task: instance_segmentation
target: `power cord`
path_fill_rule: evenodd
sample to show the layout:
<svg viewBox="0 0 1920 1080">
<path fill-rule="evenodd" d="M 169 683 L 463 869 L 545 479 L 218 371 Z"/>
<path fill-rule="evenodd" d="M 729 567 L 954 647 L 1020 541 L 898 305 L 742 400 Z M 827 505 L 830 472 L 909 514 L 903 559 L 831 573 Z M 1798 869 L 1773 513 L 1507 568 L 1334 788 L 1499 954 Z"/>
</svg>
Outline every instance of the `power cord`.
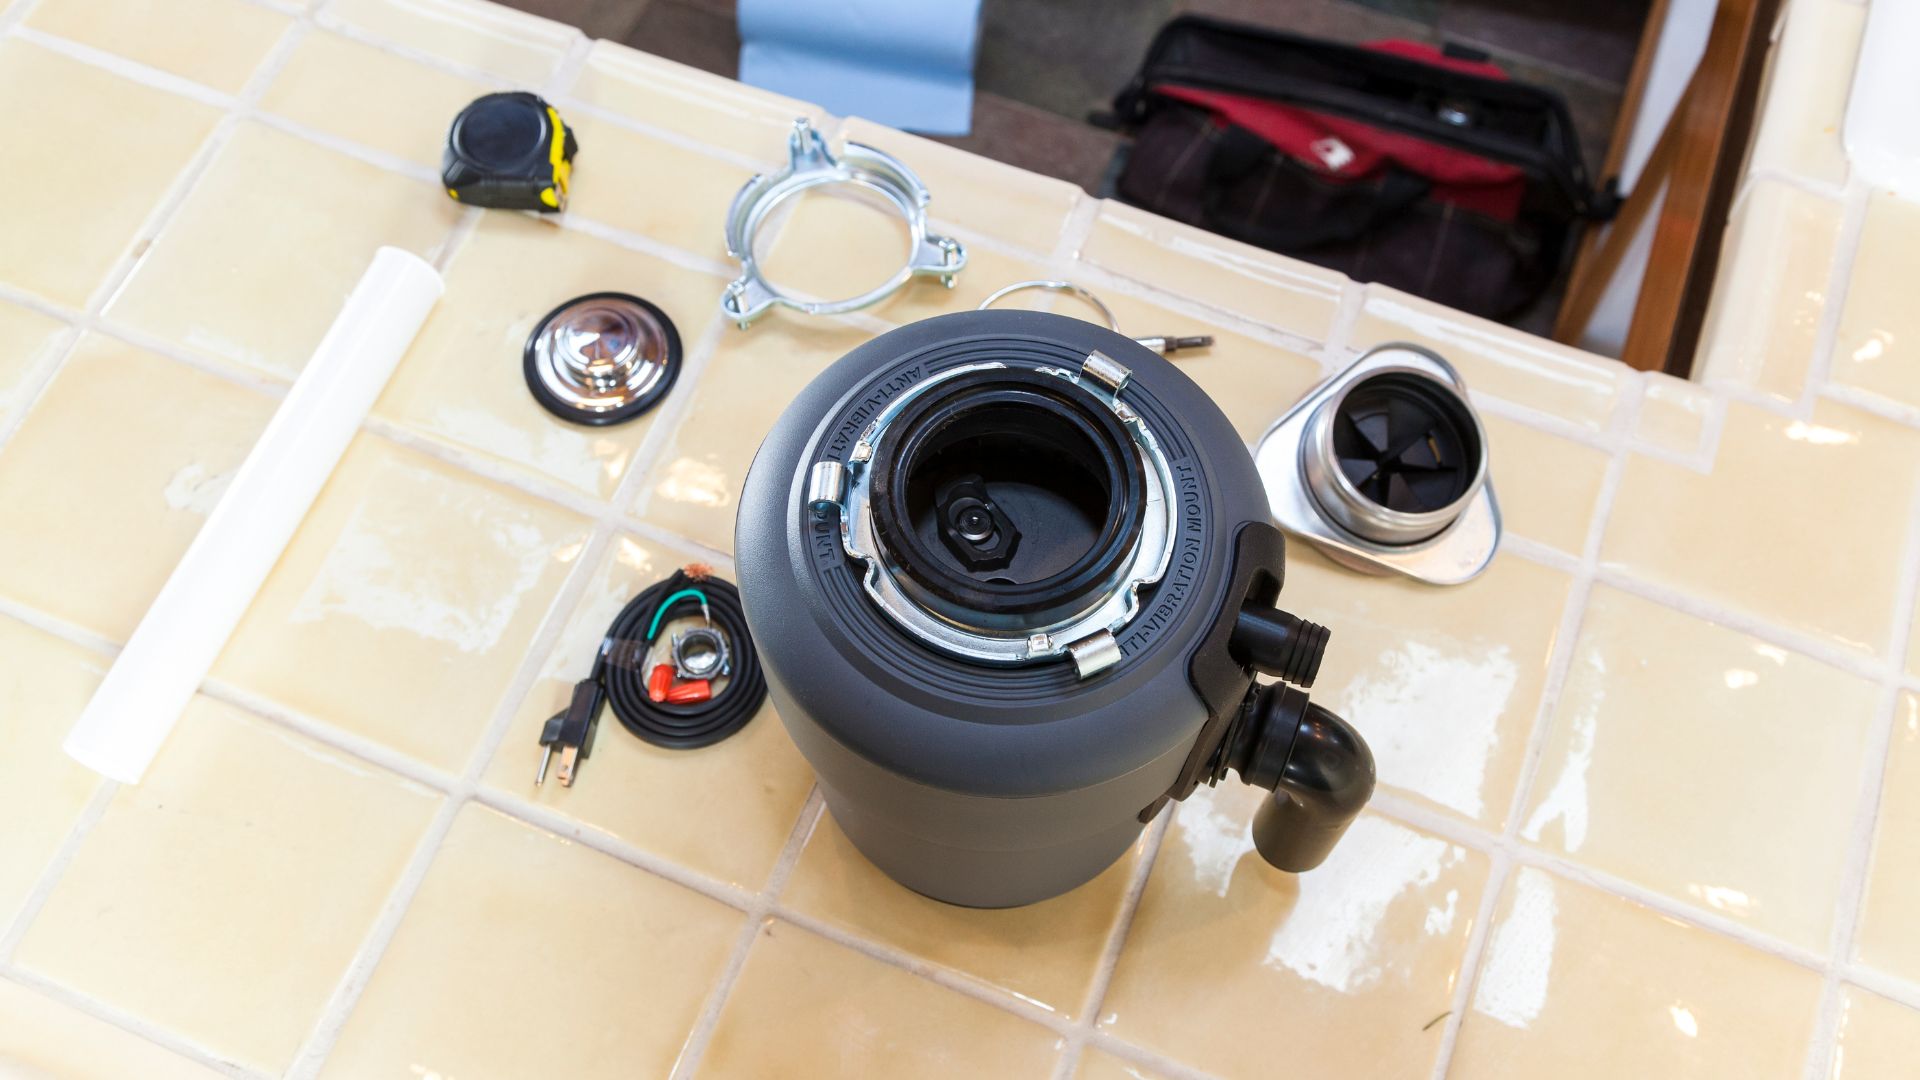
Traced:
<svg viewBox="0 0 1920 1080">
<path fill-rule="evenodd" d="M 676 750 L 708 746 L 728 737 L 752 719 L 766 698 L 767 688 L 735 586 L 699 564 L 681 569 L 637 594 L 614 619 L 603 639 L 590 674 L 575 685 L 569 706 L 546 721 L 539 741 L 544 749 L 535 784 L 543 784 L 552 756 L 560 754 L 557 776 L 563 786 L 571 786 L 581 761 L 589 756 L 602 704 L 608 704 L 623 727 L 646 742 Z M 674 686 L 675 662 L 651 662 L 661 629 L 675 618 L 673 611 L 695 605 L 724 644 L 716 664 L 724 663 L 727 682 L 716 691 L 708 678 L 690 679 Z"/>
</svg>

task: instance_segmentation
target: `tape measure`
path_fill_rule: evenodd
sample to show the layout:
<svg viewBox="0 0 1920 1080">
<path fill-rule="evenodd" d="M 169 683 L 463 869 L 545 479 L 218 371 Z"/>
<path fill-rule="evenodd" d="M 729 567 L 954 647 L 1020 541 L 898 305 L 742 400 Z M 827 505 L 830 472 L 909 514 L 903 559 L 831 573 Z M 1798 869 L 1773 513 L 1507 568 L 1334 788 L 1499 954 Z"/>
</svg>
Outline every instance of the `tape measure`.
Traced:
<svg viewBox="0 0 1920 1080">
<path fill-rule="evenodd" d="M 576 137 L 549 103 L 531 92 L 504 92 L 485 95 L 466 106 L 453 121 L 443 159 L 442 182 L 450 197 L 465 204 L 491 208 L 558 212 L 566 207 L 572 160 L 578 148 Z"/>
</svg>

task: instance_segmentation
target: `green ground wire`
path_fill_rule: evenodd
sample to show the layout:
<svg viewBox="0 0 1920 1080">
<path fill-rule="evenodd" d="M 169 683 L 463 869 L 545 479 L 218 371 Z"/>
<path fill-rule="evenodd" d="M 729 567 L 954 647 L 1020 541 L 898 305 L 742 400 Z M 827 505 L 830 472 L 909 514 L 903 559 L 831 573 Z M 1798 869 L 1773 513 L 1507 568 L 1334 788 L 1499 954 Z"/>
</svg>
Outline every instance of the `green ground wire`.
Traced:
<svg viewBox="0 0 1920 1080">
<path fill-rule="evenodd" d="M 687 588 L 674 593 L 665 599 L 656 609 L 645 640 L 650 643 L 655 639 L 663 617 L 674 604 L 684 598 L 690 597 L 697 598 L 704 613 L 708 610 L 708 599 L 705 593 L 695 588 Z"/>
</svg>

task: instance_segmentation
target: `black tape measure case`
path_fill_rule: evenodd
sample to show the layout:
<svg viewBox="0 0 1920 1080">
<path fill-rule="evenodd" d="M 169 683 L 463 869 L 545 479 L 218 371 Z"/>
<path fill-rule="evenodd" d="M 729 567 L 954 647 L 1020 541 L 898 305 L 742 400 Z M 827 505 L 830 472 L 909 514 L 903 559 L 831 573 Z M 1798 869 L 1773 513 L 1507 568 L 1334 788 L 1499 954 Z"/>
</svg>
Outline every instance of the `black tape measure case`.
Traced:
<svg viewBox="0 0 1920 1080">
<path fill-rule="evenodd" d="M 572 160 L 579 148 L 575 137 L 552 105 L 531 92 L 504 92 L 485 95 L 466 106 L 453 121 L 443 159 L 442 180 L 449 196 L 462 203 L 491 208 L 557 212 L 566 207 Z"/>
</svg>

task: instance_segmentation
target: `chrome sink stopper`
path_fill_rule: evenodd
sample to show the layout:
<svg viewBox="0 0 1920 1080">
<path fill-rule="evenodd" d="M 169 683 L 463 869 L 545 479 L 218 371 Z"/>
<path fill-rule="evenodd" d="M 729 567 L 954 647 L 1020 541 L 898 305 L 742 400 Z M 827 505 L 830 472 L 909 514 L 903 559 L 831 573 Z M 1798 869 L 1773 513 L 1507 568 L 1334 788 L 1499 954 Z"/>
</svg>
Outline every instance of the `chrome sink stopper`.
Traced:
<svg viewBox="0 0 1920 1080">
<path fill-rule="evenodd" d="M 602 426 L 626 422 L 651 408 L 669 391 L 681 367 L 682 345 L 674 324 L 660 308 L 644 299 L 620 292 L 598 292 L 568 300 L 544 317 L 530 334 L 523 352 L 524 375 L 530 391 L 542 406 L 561 419 L 580 424 Z"/>
<path fill-rule="evenodd" d="M 1410 344 L 1380 345 L 1313 390 L 1274 425 L 1262 439 L 1255 457 L 1277 523 L 1285 530 L 1306 539 L 1338 563 L 1370 574 L 1400 573 L 1435 585 L 1456 584 L 1473 578 L 1488 566 L 1498 546 L 1502 523 L 1488 471 L 1487 439 L 1458 373 L 1437 354 Z"/>
</svg>

